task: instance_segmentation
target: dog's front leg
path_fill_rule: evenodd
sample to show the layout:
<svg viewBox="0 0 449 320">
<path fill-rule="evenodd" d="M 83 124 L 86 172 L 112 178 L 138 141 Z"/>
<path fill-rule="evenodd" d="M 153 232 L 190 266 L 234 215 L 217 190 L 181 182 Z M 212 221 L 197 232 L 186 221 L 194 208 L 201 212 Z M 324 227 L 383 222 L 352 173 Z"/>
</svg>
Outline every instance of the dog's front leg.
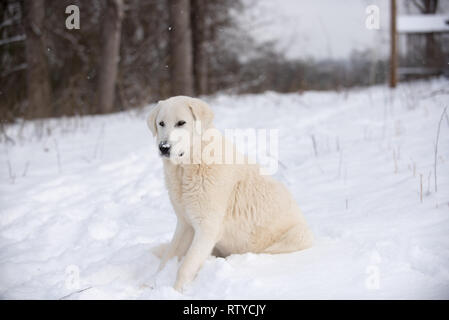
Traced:
<svg viewBox="0 0 449 320">
<path fill-rule="evenodd" d="M 219 224 L 214 222 L 213 223 L 202 220 L 201 226 L 194 227 L 194 235 L 192 243 L 188 250 L 184 260 L 178 271 L 176 281 L 174 287 L 176 290 L 181 291 L 184 285 L 193 280 L 196 274 L 206 259 L 211 253 L 217 241 L 219 232 Z"/>
<path fill-rule="evenodd" d="M 176 255 L 178 255 L 179 247 L 183 245 L 182 242 L 188 240 L 187 238 L 191 238 L 191 233 L 192 231 L 188 229 L 191 228 L 182 218 L 178 217 L 176 228 L 172 240 L 162 258 L 159 266 L 158 271 L 162 270 L 167 262 L 169 260 Z"/>
</svg>

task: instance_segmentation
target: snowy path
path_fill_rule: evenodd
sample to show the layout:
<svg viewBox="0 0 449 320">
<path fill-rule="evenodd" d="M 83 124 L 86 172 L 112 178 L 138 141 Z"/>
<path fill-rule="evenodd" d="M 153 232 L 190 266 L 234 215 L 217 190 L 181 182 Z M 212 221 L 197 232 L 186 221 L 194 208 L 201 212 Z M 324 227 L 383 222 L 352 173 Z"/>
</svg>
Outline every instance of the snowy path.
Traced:
<svg viewBox="0 0 449 320">
<path fill-rule="evenodd" d="M 16 143 L 2 142 L 0 156 L 0 298 L 84 299 L 99 298 L 152 299 L 179 298 L 225 299 L 230 298 L 351 298 L 449 298 L 449 122 L 444 118 L 441 129 L 438 162 L 438 193 L 434 189 L 434 147 L 437 125 L 444 106 L 449 102 L 449 94 L 429 95 L 434 91 L 449 87 L 447 80 L 400 85 L 393 98 L 385 87 L 376 87 L 345 92 L 310 92 L 302 95 L 267 93 L 261 95 L 219 96 L 208 99 L 216 114 L 217 128 L 280 128 L 280 165 L 276 177 L 286 183 L 299 203 L 317 239 L 314 248 L 302 252 L 280 255 L 234 255 L 227 258 L 209 258 L 196 279 L 182 295 L 171 288 L 178 263 L 172 260 L 158 277 L 153 276 L 159 260 L 151 253 L 151 248 L 170 239 L 175 226 L 175 218 L 163 184 L 162 166 L 145 123 L 145 112 L 56 120 L 45 123 L 43 139 L 32 138 L 35 128 L 34 124 L 10 127 L 7 132 Z M 423 183 L 423 201 L 419 201 L 421 174 Z M 312 141 L 312 135 L 316 142 L 316 156 Z"/>
</svg>

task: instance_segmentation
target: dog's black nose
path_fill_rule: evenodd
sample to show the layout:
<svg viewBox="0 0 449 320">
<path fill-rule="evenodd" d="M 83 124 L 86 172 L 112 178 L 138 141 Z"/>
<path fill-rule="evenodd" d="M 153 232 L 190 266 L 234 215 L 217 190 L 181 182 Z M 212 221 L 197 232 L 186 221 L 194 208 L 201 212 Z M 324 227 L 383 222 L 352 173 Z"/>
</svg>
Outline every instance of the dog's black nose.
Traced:
<svg viewBox="0 0 449 320">
<path fill-rule="evenodd" d="M 171 145 L 168 142 L 164 141 L 159 144 L 159 149 L 162 155 L 164 155 L 168 156 L 170 152 Z"/>
</svg>

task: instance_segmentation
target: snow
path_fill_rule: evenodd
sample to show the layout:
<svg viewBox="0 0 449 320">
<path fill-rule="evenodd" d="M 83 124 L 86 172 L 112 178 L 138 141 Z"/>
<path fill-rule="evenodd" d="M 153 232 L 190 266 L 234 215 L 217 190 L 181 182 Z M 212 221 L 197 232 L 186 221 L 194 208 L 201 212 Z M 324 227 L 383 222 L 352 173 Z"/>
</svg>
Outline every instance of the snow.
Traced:
<svg viewBox="0 0 449 320">
<path fill-rule="evenodd" d="M 449 15 L 420 14 L 422 15 L 410 15 L 398 16 L 397 23 L 397 28 L 398 32 L 403 33 L 422 33 L 445 32 L 449 32 Z"/>
<path fill-rule="evenodd" d="M 444 118 L 441 124 L 438 158 L 438 193 L 434 189 L 434 145 L 440 116 L 448 101 L 448 80 L 437 79 L 429 82 L 402 83 L 394 92 L 383 86 L 337 92 L 308 92 L 301 94 L 280 94 L 271 92 L 255 95 L 206 97 L 216 113 L 216 125 L 222 131 L 226 128 L 256 128 L 279 129 L 281 166 L 275 176 L 287 185 L 300 205 L 316 237 L 316 246 L 305 251 L 278 255 L 254 254 L 232 255 L 226 258 L 209 257 L 195 280 L 180 294 L 172 288 L 179 263 L 173 259 L 159 274 L 154 274 L 160 260 L 151 252 L 154 248 L 170 240 L 176 220 L 164 186 L 161 161 L 145 121 L 150 106 L 141 112 L 133 111 L 102 116 L 76 117 L 18 124 L 7 127 L 8 142 L 1 141 L 0 163 L 0 298 L 9 299 L 280 299 L 340 298 L 359 299 L 410 298 L 449 299 L 449 120 Z M 421 177 L 423 194 L 422 203 L 420 199 Z M 316 152 L 311 138 L 316 140 Z M 35 137 L 40 130 L 42 138 Z"/>
</svg>

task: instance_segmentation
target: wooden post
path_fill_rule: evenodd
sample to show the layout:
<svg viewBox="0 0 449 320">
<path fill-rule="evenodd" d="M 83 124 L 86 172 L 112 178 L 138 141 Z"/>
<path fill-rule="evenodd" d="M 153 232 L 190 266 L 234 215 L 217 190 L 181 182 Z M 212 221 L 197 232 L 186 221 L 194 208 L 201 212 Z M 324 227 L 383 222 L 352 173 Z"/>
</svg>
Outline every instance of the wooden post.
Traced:
<svg viewBox="0 0 449 320">
<path fill-rule="evenodd" d="M 397 13 L 396 4 L 396 0 L 391 0 L 391 8 L 390 13 L 391 17 L 390 34 L 391 41 L 390 48 L 390 88 L 395 88 L 397 81 L 397 38 L 396 19 Z"/>
</svg>

